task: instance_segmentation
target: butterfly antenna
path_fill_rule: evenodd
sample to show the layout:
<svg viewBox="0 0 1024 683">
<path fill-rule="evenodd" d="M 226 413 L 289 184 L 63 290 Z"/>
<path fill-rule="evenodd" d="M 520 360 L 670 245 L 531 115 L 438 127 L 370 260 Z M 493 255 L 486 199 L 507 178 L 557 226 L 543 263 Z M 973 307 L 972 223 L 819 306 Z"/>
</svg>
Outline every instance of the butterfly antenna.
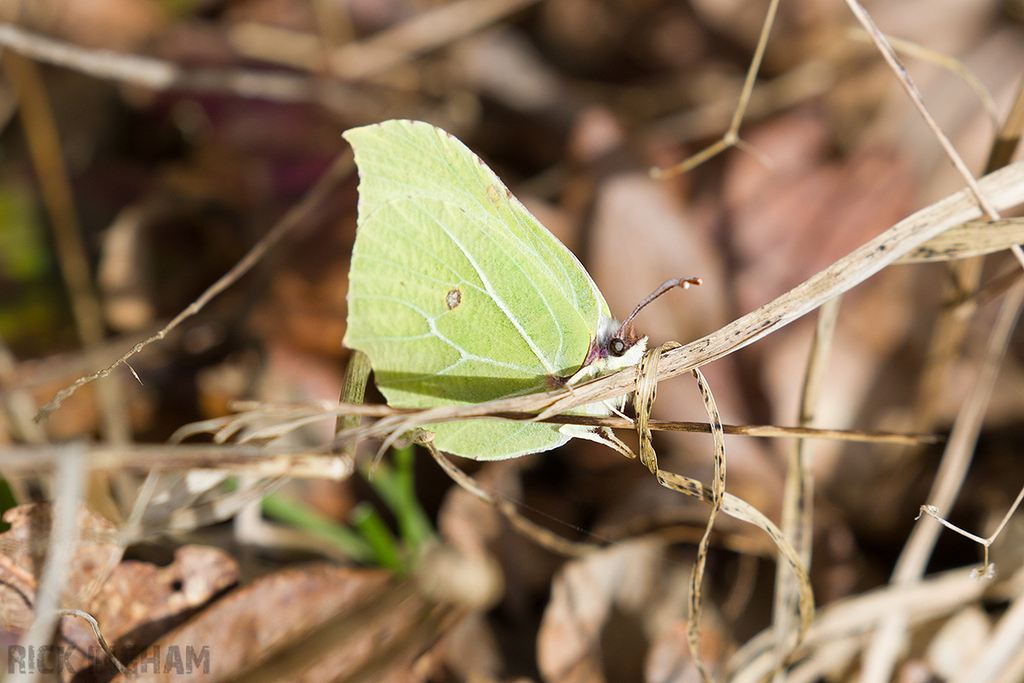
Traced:
<svg viewBox="0 0 1024 683">
<path fill-rule="evenodd" d="M 700 277 L 692 277 L 690 278 L 679 278 L 667 280 L 638 304 L 632 312 L 621 325 L 617 336 L 621 339 L 624 332 L 641 310 L 658 298 L 669 291 L 677 287 L 686 289 L 693 285 L 699 285 L 703 283 Z"/>
</svg>

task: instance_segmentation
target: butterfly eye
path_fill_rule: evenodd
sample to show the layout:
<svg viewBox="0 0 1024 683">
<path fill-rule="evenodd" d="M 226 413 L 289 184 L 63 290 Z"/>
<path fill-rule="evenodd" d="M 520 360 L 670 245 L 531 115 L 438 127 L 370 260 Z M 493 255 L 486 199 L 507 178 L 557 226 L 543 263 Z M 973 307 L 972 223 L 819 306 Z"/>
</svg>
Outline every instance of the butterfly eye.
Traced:
<svg viewBox="0 0 1024 683">
<path fill-rule="evenodd" d="M 619 357 L 623 356 L 627 350 L 627 345 L 621 338 L 615 337 L 609 341 L 609 347 L 608 345 L 609 352 L 612 356 Z"/>
</svg>

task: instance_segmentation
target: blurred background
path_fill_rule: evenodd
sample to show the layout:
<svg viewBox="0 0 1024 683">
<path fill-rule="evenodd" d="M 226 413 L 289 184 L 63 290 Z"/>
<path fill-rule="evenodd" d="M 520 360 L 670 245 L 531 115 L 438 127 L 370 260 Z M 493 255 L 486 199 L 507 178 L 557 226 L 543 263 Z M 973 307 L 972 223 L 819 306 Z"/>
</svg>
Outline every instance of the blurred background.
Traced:
<svg viewBox="0 0 1024 683">
<path fill-rule="evenodd" d="M 579 256 L 620 318 L 668 277 L 700 276 L 703 286 L 661 297 L 635 323 L 653 342 L 693 340 L 777 297 L 905 216 L 964 186 L 891 73 L 840 0 L 783 0 L 740 135 L 763 156 L 732 149 L 682 176 L 654 181 L 648 169 L 673 165 L 716 140 L 727 128 L 768 6 L 761 0 L 7 0 L 0 4 L 0 387 L 6 408 L 0 423 L 0 467 L 7 446 L 84 439 L 124 444 L 164 441 L 183 424 L 229 414 L 231 400 L 338 400 L 344 373 L 345 294 L 357 199 L 354 168 L 244 277 L 160 342 L 149 347 L 111 377 L 83 388 L 39 426 L 26 419 L 65 385 L 110 363 L 184 309 L 276 225 L 348 148 L 339 134 L 348 128 L 391 118 L 420 118 L 447 129 L 483 157 L 536 216 Z M 640 535 L 658 548 L 640 547 L 619 570 L 643 597 L 621 597 L 619 580 L 589 588 L 607 604 L 597 674 L 608 680 L 655 680 L 650 652 L 684 651 L 685 582 L 707 508 L 659 486 L 645 469 L 593 444 L 573 443 L 555 452 L 489 465 L 461 463 L 540 523 L 571 539 L 604 543 Z M 978 265 L 974 282 L 940 264 L 890 267 L 845 296 L 816 424 L 821 427 L 945 432 L 974 375 L 998 306 L 980 304 L 934 377 L 935 323 L 947 303 L 1014 267 L 999 254 Z M 566 561 L 513 532 L 494 512 L 461 497 L 429 457 L 416 458 L 417 497 L 444 538 L 468 534 L 498 569 L 504 589 L 458 620 L 479 642 L 449 648 L 425 666 L 434 680 L 602 680 L 558 675 L 558 636 L 537 634 Z M 881 30 L 962 62 L 992 98 L 990 104 L 957 73 L 918 54 L 902 56 L 931 112 L 975 173 L 981 176 L 998 126 L 1016 97 L 1024 55 L 1023 11 L 1013 0 L 894 0 L 864 3 Z M 816 483 L 814 586 L 822 606 L 885 583 L 934 477 L 940 450 L 819 443 L 812 445 Z M 812 316 L 704 368 L 726 423 L 794 425 L 814 320 Z M 768 538 L 732 520 L 720 519 L 707 582 L 708 658 L 722 660 L 769 622 L 774 565 Z M 971 472 L 952 517 L 977 534 L 991 528 L 1024 484 L 1020 465 L 1023 340 L 1016 334 L 1000 374 Z M 790 441 L 729 437 L 729 489 L 777 521 Z M 360 500 L 377 500 L 368 484 L 355 477 L 342 483 L 301 481 L 288 490 L 326 517 L 344 523 Z M 709 436 L 657 435 L 661 467 L 705 481 L 712 475 Z M 702 421 L 705 415 L 693 380 L 685 375 L 660 385 L 655 418 Z M 929 567 L 935 571 L 977 563 L 977 546 L 944 534 Z M 335 424 L 327 420 L 288 436 L 313 448 L 330 440 Z M 294 558 L 268 550 L 242 562 L 256 576 Z M 1020 564 L 1019 543 L 1010 541 L 1003 557 L 1007 576 Z M 653 627 L 651 601 L 679 607 Z M 926 661 L 924 644 L 904 661 Z"/>
</svg>

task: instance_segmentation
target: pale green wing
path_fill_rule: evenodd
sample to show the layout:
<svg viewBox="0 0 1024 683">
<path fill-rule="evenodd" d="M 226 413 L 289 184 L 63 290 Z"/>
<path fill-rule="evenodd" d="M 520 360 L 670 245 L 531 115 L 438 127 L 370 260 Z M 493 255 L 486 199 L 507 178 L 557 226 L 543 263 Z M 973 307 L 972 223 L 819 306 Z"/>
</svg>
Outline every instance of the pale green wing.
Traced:
<svg viewBox="0 0 1024 683">
<path fill-rule="evenodd" d="M 455 138 L 425 122 L 391 121 L 348 131 L 345 136 L 353 146 L 360 175 L 359 222 L 350 271 L 348 327 L 344 343 L 369 355 L 379 389 L 393 406 L 414 407 L 472 403 L 552 389 L 576 371 L 584 361 L 601 316 L 611 317 L 604 299 L 578 260 L 513 197 L 491 170 Z M 473 421 L 430 426 L 439 449 L 478 459 L 506 458 L 555 447 L 568 440 L 556 425 Z"/>
</svg>

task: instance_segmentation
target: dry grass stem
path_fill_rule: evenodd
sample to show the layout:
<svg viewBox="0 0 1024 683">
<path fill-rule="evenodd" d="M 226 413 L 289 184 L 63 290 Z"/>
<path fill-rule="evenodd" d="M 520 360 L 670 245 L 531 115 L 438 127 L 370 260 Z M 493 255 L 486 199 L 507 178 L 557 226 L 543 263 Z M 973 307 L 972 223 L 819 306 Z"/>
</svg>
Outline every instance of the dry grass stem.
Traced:
<svg viewBox="0 0 1024 683">
<path fill-rule="evenodd" d="M 1017 94 L 1012 107 L 1004 123 L 999 129 L 997 136 L 992 146 L 986 168 L 987 173 L 1003 167 L 1009 163 L 1018 146 L 1021 136 L 1024 131 L 1024 79 L 1018 86 Z"/>
<path fill-rule="evenodd" d="M 331 72 L 340 79 L 355 80 L 370 78 L 414 57 L 439 48 L 493 24 L 505 17 L 534 4 L 538 0 L 455 0 L 455 1 L 418 14 L 411 19 L 365 40 L 343 46 L 334 51 L 329 60 Z"/>
<path fill-rule="evenodd" d="M 69 578 L 68 574 L 78 541 L 79 513 L 87 472 L 80 445 L 62 446 L 57 453 L 54 498 L 45 563 L 38 581 L 33 608 L 34 620 L 21 637 L 20 643 L 27 647 L 34 647 L 36 651 L 45 652 L 43 648 L 51 642 L 58 622 L 62 595 Z M 27 670 L 15 668 L 5 680 L 17 683 L 26 683 L 35 679 L 40 672 L 34 668 Z"/>
<path fill-rule="evenodd" d="M 837 72 L 835 66 L 823 60 L 815 59 L 799 65 L 773 78 L 757 81 L 751 92 L 743 120 L 747 122 L 763 120 L 772 114 L 787 110 L 801 103 L 807 102 L 826 94 L 836 84 Z M 745 82 L 736 78 L 735 83 L 729 80 L 724 88 L 735 93 L 735 98 L 718 98 L 690 109 L 668 115 L 647 128 L 647 137 L 672 140 L 680 143 L 689 142 L 720 135 L 724 136 L 723 129 L 728 130 L 736 111 L 733 100 L 740 97 Z M 737 146 L 743 141 L 737 139 Z"/>
<path fill-rule="evenodd" d="M 89 469 L 97 471 L 123 471 L 135 474 L 146 474 L 152 471 L 179 471 L 195 469 L 222 470 L 240 475 L 244 474 L 262 477 L 288 476 L 334 480 L 342 480 L 350 476 L 354 468 L 352 460 L 343 456 L 326 454 L 308 451 L 275 451 L 264 447 L 230 444 L 140 444 L 122 445 L 86 444 L 81 447 L 82 460 Z M 5 474 L 20 476 L 52 473 L 60 459 L 60 446 L 10 446 L 4 448 L 3 463 Z"/>
<path fill-rule="evenodd" d="M 999 129 L 1000 117 L 996 104 L 991 94 L 978 77 L 961 60 L 931 49 L 918 43 L 889 35 L 885 35 L 885 39 L 894 50 L 903 54 L 935 64 L 955 74 L 962 79 L 969 88 L 974 92 L 983 108 L 990 118 L 995 129 Z M 852 39 L 867 42 L 872 42 L 870 35 L 862 29 L 850 28 L 846 34 Z"/>
<path fill-rule="evenodd" d="M 598 549 L 602 545 L 591 543 L 573 541 L 563 538 L 520 514 L 515 503 L 487 491 L 472 478 L 456 466 L 429 442 L 425 442 L 424 445 L 441 468 L 461 487 L 482 501 L 493 506 L 521 533 L 531 539 L 538 545 L 556 554 L 567 557 L 578 557 Z"/>
<path fill-rule="evenodd" d="M 782 530 L 806 567 L 810 567 L 812 558 L 814 483 L 810 454 L 811 444 L 805 439 L 798 439 L 791 450 L 786 472 L 781 519 Z M 820 309 L 805 373 L 801 395 L 799 422 L 803 428 L 813 423 L 817 407 L 822 395 L 838 319 L 842 296 L 829 300 Z M 777 670 L 781 670 L 784 663 L 782 657 L 786 643 L 793 639 L 792 624 L 799 594 L 796 579 L 786 565 L 780 563 L 776 569 L 773 611 L 773 626 L 776 636 L 776 649 L 779 654 Z"/>
<path fill-rule="evenodd" d="M 994 568 L 989 562 L 989 549 L 991 545 L 998 537 L 1012 516 L 1024 500 L 1024 488 L 1022 488 L 1012 504 L 1002 518 L 993 533 L 986 538 L 980 537 L 961 528 L 950 522 L 942 516 L 938 507 L 930 504 L 922 505 L 917 520 L 923 515 L 931 517 L 947 528 L 983 546 L 984 551 L 982 567 L 974 570 L 978 578 L 992 578 L 994 574 Z"/>
<path fill-rule="evenodd" d="M 968 222 L 947 231 L 915 249 L 901 258 L 897 263 L 904 264 L 940 262 L 977 257 L 1009 249 L 1016 245 L 1024 242 L 1024 219 L 1018 217 L 993 221 L 977 220 Z"/>
</svg>

